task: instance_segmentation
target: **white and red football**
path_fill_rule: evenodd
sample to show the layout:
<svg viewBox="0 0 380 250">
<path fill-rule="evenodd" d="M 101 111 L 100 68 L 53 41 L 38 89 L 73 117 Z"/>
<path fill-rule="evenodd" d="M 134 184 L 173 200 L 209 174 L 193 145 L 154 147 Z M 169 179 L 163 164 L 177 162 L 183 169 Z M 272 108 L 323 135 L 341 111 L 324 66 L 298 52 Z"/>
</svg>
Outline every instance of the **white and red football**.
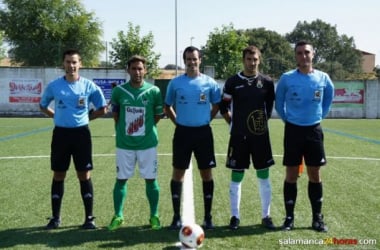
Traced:
<svg viewBox="0 0 380 250">
<path fill-rule="evenodd" d="M 181 228 L 179 234 L 179 239 L 182 245 L 186 248 L 197 248 L 201 247 L 205 238 L 205 235 L 203 230 L 202 227 L 197 224 L 193 223 L 188 223 L 190 224 L 184 224 Z"/>
</svg>

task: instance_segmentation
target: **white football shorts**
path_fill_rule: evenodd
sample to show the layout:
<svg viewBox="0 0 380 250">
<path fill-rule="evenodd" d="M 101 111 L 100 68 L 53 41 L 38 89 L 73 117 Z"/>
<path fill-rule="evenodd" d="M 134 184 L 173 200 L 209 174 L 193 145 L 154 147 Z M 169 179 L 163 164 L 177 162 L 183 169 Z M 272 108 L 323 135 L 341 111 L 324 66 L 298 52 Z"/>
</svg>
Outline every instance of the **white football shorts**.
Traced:
<svg viewBox="0 0 380 250">
<path fill-rule="evenodd" d="M 156 179 L 157 177 L 158 164 L 157 155 L 157 147 L 147 149 L 143 150 L 128 150 L 117 148 L 116 151 L 116 163 L 117 179 L 130 179 L 134 175 L 136 164 L 138 164 L 139 168 L 140 177 L 147 179 Z"/>
</svg>

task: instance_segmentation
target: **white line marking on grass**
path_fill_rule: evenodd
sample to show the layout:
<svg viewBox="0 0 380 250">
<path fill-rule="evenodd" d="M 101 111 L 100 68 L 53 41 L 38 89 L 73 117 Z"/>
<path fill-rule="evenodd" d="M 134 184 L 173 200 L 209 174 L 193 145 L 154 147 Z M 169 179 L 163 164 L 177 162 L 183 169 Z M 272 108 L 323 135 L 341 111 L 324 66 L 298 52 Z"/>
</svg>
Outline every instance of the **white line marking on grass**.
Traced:
<svg viewBox="0 0 380 250">
<path fill-rule="evenodd" d="M 24 159 L 41 158 L 48 158 L 51 156 L 49 155 L 30 155 L 28 156 L 0 156 L 0 160 L 9 159 Z M 115 157 L 115 154 L 113 153 L 111 154 L 93 154 L 93 157 Z M 163 153 L 165 154 L 157 154 L 160 156 L 170 156 L 173 154 L 167 154 Z"/>
<path fill-rule="evenodd" d="M 332 156 L 326 156 L 327 159 L 331 158 L 332 159 L 336 159 L 351 160 L 361 160 L 376 161 L 380 161 L 380 158 L 375 158 L 359 157 L 347 157 L 341 156 L 343 157 L 335 156 L 336 157 Z"/>
<path fill-rule="evenodd" d="M 51 156 L 49 155 L 31 155 L 27 156 L 0 156 L 0 160 L 5 160 L 20 159 L 24 159 L 43 158 L 48 158 Z M 355 157 L 337 156 L 328 156 L 327 154 L 327 159 L 331 158 L 332 159 L 354 160 L 374 161 L 380 161 L 380 158 L 359 157 Z M 93 157 L 113 157 L 116 155 L 114 154 L 93 154 Z M 167 153 L 162 153 L 157 155 L 161 156 L 170 156 L 173 154 Z M 216 154 L 216 156 L 226 156 L 226 154 Z M 282 155 L 272 155 L 275 157 L 282 157 Z"/>
<path fill-rule="evenodd" d="M 47 158 L 51 156 L 49 155 L 38 155 L 40 156 L 36 155 L 38 156 L 6 156 L 0 157 L 0 160 L 13 159 L 24 159 L 39 158 Z"/>
<path fill-rule="evenodd" d="M 193 181 L 193 168 L 192 161 L 190 161 L 189 167 L 185 172 L 183 185 L 182 196 L 182 225 L 195 223 L 195 215 L 194 202 Z M 187 248 L 183 246 L 181 242 L 177 242 L 176 245 L 178 247 L 182 250 L 187 250 L 192 249 L 194 248 Z"/>
<path fill-rule="evenodd" d="M 193 166 L 191 161 L 190 160 L 189 168 L 186 170 L 184 178 L 183 188 L 182 197 L 183 195 L 182 204 L 182 220 L 183 224 L 188 224 L 195 223 L 195 215 L 194 202 L 193 181 Z"/>
<path fill-rule="evenodd" d="M 380 158 L 376 158 L 360 157 L 353 157 L 337 156 L 328 156 L 327 154 L 326 158 L 329 159 L 334 159 L 351 160 L 356 160 L 373 161 L 380 161 Z M 282 158 L 282 155 L 281 156 Z"/>
</svg>

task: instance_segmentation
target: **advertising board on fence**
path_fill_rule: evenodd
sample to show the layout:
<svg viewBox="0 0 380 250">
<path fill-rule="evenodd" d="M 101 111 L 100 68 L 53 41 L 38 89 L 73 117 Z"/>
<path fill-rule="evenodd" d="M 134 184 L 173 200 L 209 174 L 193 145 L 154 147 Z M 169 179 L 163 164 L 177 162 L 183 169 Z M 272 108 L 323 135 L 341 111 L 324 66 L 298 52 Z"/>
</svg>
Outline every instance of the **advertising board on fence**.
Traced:
<svg viewBox="0 0 380 250">
<path fill-rule="evenodd" d="M 42 80 L 40 79 L 11 79 L 9 82 L 9 103 L 39 103 L 40 99 L 41 99 L 42 87 Z"/>
<path fill-rule="evenodd" d="M 105 99 L 109 100 L 111 98 L 112 90 L 112 83 L 116 83 L 118 85 L 123 83 L 126 82 L 126 79 L 111 79 L 103 78 L 105 79 L 96 78 L 92 80 L 95 83 L 101 88 L 105 97 Z"/>
</svg>

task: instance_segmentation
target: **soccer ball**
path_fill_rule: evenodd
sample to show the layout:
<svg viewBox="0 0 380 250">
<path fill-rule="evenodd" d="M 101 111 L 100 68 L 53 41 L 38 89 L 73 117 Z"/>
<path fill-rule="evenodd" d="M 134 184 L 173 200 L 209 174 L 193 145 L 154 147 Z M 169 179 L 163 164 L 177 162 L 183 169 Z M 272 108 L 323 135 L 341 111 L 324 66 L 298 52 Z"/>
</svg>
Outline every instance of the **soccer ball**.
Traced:
<svg viewBox="0 0 380 250">
<path fill-rule="evenodd" d="M 179 239 L 182 245 L 187 248 L 197 248 L 201 247 L 203 242 L 205 238 L 205 235 L 203 230 L 202 227 L 197 224 L 193 223 L 194 224 L 184 224 L 181 228 L 179 234 Z"/>
</svg>

